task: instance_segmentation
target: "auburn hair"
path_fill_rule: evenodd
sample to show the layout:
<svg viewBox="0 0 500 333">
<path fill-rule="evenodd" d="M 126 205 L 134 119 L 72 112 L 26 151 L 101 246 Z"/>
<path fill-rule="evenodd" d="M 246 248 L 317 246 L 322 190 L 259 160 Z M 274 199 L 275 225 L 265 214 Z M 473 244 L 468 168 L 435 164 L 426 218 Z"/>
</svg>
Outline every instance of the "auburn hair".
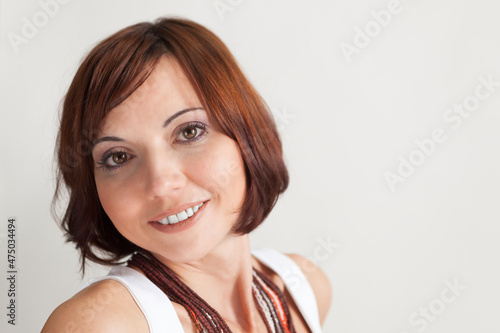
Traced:
<svg viewBox="0 0 500 333">
<path fill-rule="evenodd" d="M 139 23 L 123 29 L 107 38 L 94 47 L 81 63 L 64 98 L 56 146 L 57 178 L 53 207 L 61 196 L 63 187 L 67 190 L 68 198 L 67 206 L 60 222 L 68 241 L 73 242 L 80 252 L 83 271 L 87 259 L 105 265 L 117 264 L 137 250 L 138 246 L 130 242 L 118 232 L 100 204 L 94 178 L 94 163 L 92 157 L 92 144 L 107 114 L 136 90 L 148 77 L 161 57 L 173 57 L 179 64 L 195 91 L 213 126 L 238 144 L 245 166 L 247 188 L 244 202 L 233 230 L 237 234 L 249 233 L 262 223 L 274 206 L 280 194 L 287 188 L 289 180 L 286 166 L 283 160 L 281 141 L 271 113 L 265 103 L 243 74 L 229 50 L 218 37 L 201 25 L 185 19 L 171 18 L 161 18 L 153 22 Z"/>
</svg>

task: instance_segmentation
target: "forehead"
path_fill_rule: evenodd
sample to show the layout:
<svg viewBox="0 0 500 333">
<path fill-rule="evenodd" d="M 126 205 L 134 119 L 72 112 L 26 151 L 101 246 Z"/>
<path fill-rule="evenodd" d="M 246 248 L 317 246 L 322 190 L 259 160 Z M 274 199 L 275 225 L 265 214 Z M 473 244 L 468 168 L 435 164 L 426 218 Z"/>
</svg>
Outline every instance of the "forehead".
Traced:
<svg viewBox="0 0 500 333">
<path fill-rule="evenodd" d="M 200 102 L 192 86 L 177 61 L 171 57 L 162 57 L 146 80 L 126 99 L 107 114 L 102 123 L 101 132 L 104 133 L 114 129 L 114 125 L 133 124 L 138 124 L 152 117 L 161 117 L 166 119 L 169 115 L 187 107 L 200 106 Z"/>
</svg>

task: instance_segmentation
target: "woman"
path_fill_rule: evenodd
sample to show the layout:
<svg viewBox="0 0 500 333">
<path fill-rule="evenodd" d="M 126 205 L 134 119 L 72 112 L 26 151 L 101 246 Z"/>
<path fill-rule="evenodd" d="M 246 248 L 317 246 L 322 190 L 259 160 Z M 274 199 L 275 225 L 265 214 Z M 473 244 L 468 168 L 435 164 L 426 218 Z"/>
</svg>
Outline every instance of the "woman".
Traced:
<svg viewBox="0 0 500 333">
<path fill-rule="evenodd" d="M 276 127 L 264 103 L 244 76 L 227 48 L 214 34 L 194 22 L 180 19 L 161 19 L 154 23 L 141 23 L 124 29 L 106 39 L 94 48 L 80 66 L 64 100 L 57 150 L 59 173 L 56 199 L 63 183 L 69 191 L 69 203 L 62 222 L 68 238 L 80 250 L 83 270 L 87 259 L 114 267 L 108 276 L 94 281 L 54 311 L 41 332 L 318 332 L 330 305 L 330 285 L 324 274 L 300 256 L 286 256 L 270 250 L 251 251 L 248 234 L 265 219 L 288 184 L 288 176 Z M 307 276 L 299 269 L 308 266 Z M 131 257 L 126 266 L 119 265 Z"/>
</svg>

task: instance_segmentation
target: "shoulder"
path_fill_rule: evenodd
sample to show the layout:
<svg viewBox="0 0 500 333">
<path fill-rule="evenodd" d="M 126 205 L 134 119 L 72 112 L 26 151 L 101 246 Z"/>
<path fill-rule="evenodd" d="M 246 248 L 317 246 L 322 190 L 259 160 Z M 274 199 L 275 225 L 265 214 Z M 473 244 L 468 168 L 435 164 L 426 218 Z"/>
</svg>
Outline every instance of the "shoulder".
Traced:
<svg viewBox="0 0 500 333">
<path fill-rule="evenodd" d="M 126 288 L 120 282 L 113 280 L 108 279 L 95 283 L 84 289 L 55 309 L 42 329 L 42 333 L 61 332 L 89 332 L 87 333 L 100 332 L 111 333 L 118 332 L 122 333 L 133 332 L 149 332 L 148 324 L 143 314 Z"/>
<path fill-rule="evenodd" d="M 295 262 L 299 266 L 306 277 L 313 290 L 318 306 L 320 322 L 323 323 L 328 313 L 331 304 L 332 294 L 331 286 L 328 278 L 324 272 L 315 264 L 302 256 L 295 254 L 287 254 L 285 255 Z"/>
</svg>

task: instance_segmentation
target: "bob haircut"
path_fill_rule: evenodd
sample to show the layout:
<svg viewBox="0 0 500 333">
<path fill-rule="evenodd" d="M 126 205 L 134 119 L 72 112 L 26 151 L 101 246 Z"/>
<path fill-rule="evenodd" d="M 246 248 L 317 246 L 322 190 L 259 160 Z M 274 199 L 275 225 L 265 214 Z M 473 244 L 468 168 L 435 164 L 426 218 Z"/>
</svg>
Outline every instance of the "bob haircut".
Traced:
<svg viewBox="0 0 500 333">
<path fill-rule="evenodd" d="M 87 259 L 105 265 L 118 264 L 139 248 L 124 237 L 118 232 L 100 204 L 94 178 L 94 162 L 92 158 L 92 145 L 107 114 L 135 91 L 148 77 L 161 57 L 174 57 L 190 82 L 215 129 L 233 139 L 238 145 L 244 162 L 247 184 L 245 198 L 233 230 L 234 234 L 246 234 L 260 225 L 273 208 L 280 194 L 286 190 L 289 181 L 287 169 L 283 160 L 281 142 L 272 115 L 262 99 L 245 77 L 229 50 L 219 38 L 202 26 L 189 20 L 173 18 L 161 18 L 156 21 L 139 23 L 123 29 L 107 38 L 94 47 L 80 65 L 64 99 L 56 146 L 57 166 L 57 180 L 53 206 L 61 195 L 63 182 L 69 195 L 67 206 L 61 222 L 67 241 L 73 242 L 80 253 L 83 272 Z"/>
</svg>

